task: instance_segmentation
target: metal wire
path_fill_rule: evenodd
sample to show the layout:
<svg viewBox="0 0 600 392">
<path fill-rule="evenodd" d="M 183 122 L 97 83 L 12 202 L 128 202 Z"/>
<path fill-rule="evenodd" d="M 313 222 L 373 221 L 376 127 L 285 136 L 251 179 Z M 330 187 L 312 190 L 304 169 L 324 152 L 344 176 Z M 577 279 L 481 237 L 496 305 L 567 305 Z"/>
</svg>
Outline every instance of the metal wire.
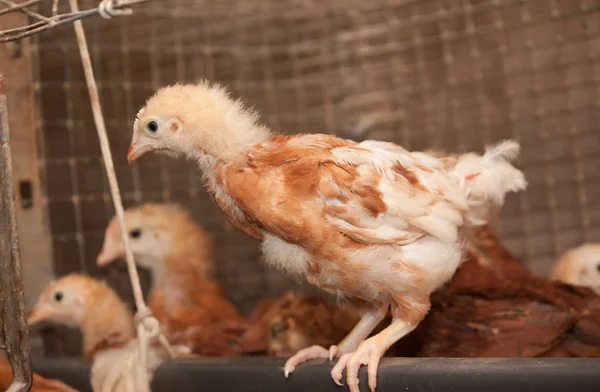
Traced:
<svg viewBox="0 0 600 392">
<path fill-rule="evenodd" d="M 76 12 L 58 14 L 58 1 L 53 0 L 52 13 L 52 17 L 46 17 L 28 9 L 42 2 L 42 0 L 32 0 L 17 4 L 8 0 L 0 0 L 0 3 L 5 3 L 8 7 L 0 11 L 0 16 L 12 12 L 22 12 L 37 20 L 36 22 L 16 28 L 0 31 L 0 42 L 8 42 L 22 39 L 48 30 L 63 25 L 92 16 L 99 15 L 105 18 L 117 15 L 130 14 L 129 6 L 150 1 L 148 0 L 120 0 L 102 1 L 98 7 Z"/>
</svg>

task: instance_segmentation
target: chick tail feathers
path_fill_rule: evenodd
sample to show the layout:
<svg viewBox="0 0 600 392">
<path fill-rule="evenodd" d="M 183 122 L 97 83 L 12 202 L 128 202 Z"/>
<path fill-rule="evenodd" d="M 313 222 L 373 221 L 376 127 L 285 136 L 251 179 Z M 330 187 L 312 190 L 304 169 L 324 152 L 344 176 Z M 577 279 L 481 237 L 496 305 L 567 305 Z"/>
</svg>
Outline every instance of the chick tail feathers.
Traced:
<svg viewBox="0 0 600 392">
<path fill-rule="evenodd" d="M 472 225 L 479 225 L 487 223 L 489 216 L 490 208 L 503 206 L 505 197 L 508 193 L 526 190 L 527 184 L 524 173 L 509 163 L 519 155 L 520 145 L 515 140 L 505 140 L 493 146 L 488 147 L 482 156 L 475 154 L 466 154 L 460 157 L 454 169 L 460 180 L 461 185 L 466 195 L 469 208 L 467 219 Z"/>
</svg>

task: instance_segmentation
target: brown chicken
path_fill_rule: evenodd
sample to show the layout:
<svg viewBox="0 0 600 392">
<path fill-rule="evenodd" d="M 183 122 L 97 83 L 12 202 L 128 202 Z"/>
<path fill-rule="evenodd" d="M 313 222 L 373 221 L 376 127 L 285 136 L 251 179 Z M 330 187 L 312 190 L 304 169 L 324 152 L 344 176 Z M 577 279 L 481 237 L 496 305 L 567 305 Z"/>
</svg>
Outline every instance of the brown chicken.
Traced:
<svg viewBox="0 0 600 392">
<path fill-rule="evenodd" d="M 192 218 L 189 211 L 175 204 L 147 203 L 140 206 L 127 209 L 125 213 L 125 219 L 129 234 L 131 246 L 137 263 L 151 269 L 155 282 L 149 296 L 149 305 L 154 315 L 164 327 L 164 333 L 169 341 L 176 344 L 183 344 L 191 348 L 193 352 L 200 355 L 223 356 L 232 356 L 239 355 L 239 350 L 235 342 L 246 327 L 245 321 L 237 309 L 225 296 L 222 287 L 216 282 L 211 280 L 214 274 L 214 263 L 211 238 Z M 125 255 L 116 218 L 113 218 L 106 230 L 103 247 L 97 258 L 97 264 L 101 266 L 109 264 Z"/>
<path fill-rule="evenodd" d="M 328 346 L 344 338 L 361 318 L 359 308 L 350 305 L 342 306 L 328 303 L 316 295 L 305 295 L 287 291 L 282 297 L 260 304 L 250 317 L 249 322 L 250 326 L 239 343 L 244 352 L 261 352 L 271 356 L 279 357 L 292 355 L 299 350 L 316 344 L 324 346 Z"/>
<path fill-rule="evenodd" d="M 78 392 L 77 390 L 57 380 L 49 379 L 43 377 L 35 373 L 34 372 L 32 386 L 30 392 Z M 6 391 L 12 382 L 12 370 L 7 359 L 0 355 L 0 391 Z"/>
<path fill-rule="evenodd" d="M 467 259 L 459 269 L 448 286 L 432 295 L 432 310 L 425 320 L 403 345 L 397 348 L 398 355 L 440 357 L 600 357 L 600 298 L 590 290 L 553 282 L 533 276 L 513 254 L 503 247 L 488 227 L 482 227 L 470 237 Z"/>
</svg>

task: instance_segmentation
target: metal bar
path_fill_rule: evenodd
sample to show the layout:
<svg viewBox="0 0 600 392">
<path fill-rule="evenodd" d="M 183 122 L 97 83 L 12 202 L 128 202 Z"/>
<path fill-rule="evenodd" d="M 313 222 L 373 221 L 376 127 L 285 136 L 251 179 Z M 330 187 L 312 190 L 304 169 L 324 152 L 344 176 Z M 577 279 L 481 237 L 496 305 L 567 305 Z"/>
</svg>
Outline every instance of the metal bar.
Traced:
<svg viewBox="0 0 600 392">
<path fill-rule="evenodd" d="M 28 330 L 25 319 L 25 315 L 23 291 L 23 281 L 21 271 L 20 258 L 14 197 L 14 188 L 12 174 L 12 167 L 11 152 L 9 144 L 9 134 L 7 100 L 5 92 L 4 76 L 0 72 L 0 296 L 2 317 L 4 326 L 5 344 L 13 375 L 12 383 L 7 392 L 29 392 L 32 384 L 32 368 Z"/>
<path fill-rule="evenodd" d="M 597 392 L 600 381 L 600 359 L 559 358 L 383 358 L 379 368 L 376 392 L 418 391 L 425 392 L 483 392 L 510 392 L 519 391 L 542 392 Z M 179 392 L 215 392 L 229 390 L 240 392 L 254 392 L 259 389 L 263 392 L 341 392 L 348 391 L 347 387 L 341 388 L 334 384 L 330 374 L 333 364 L 326 360 L 316 360 L 301 364 L 288 380 L 282 376 L 285 359 L 255 357 L 251 358 L 227 358 L 179 359 L 166 362 L 157 369 L 152 384 L 152 392 L 165 392 L 175 390 Z M 46 359 L 36 360 L 35 371 L 44 377 L 57 378 L 83 392 L 91 392 L 89 377 L 90 364 L 74 359 Z M 361 368 L 359 377 L 361 391 L 368 391 L 366 366 Z"/>
</svg>

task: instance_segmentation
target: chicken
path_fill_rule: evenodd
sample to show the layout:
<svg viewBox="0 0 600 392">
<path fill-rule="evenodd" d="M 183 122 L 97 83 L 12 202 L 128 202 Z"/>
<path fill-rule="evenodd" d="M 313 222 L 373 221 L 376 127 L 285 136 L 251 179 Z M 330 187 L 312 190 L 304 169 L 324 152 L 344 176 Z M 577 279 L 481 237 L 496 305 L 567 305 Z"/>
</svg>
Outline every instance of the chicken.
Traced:
<svg viewBox="0 0 600 392">
<path fill-rule="evenodd" d="M 587 289 L 580 289 L 534 277 L 515 256 L 503 246 L 487 226 L 482 226 L 473 231 L 469 238 L 467 259 L 460 267 L 448 286 L 432 295 L 432 311 L 411 337 L 411 342 L 406 348 L 412 356 L 441 357 L 600 357 L 600 321 L 599 314 L 600 298 Z"/>
<path fill-rule="evenodd" d="M 292 355 L 297 351 L 316 344 L 323 345 L 330 345 L 343 339 L 360 318 L 359 308 L 349 305 L 342 305 L 329 304 L 317 296 L 299 294 L 289 291 L 269 304 L 269 308 L 252 322 L 249 321 L 250 326 L 240 341 L 243 351 L 264 351 L 267 355 L 276 357 Z M 263 344 L 255 344 L 256 340 Z"/>
<path fill-rule="evenodd" d="M 127 305 L 121 300 L 115 292 L 104 283 L 87 276 L 76 274 L 70 274 L 48 284 L 26 321 L 31 325 L 44 321 L 64 324 L 80 328 L 83 336 L 84 360 L 93 362 L 90 377 L 93 391 L 111 390 L 119 392 L 132 391 L 131 386 L 132 381 L 135 391 L 148 391 L 149 382 L 146 378 L 144 361 L 139 355 L 133 316 Z M 151 341 L 148 360 L 148 368 L 153 372 L 169 354 L 156 342 Z M 178 357 L 191 356 L 185 347 L 175 346 L 172 352 Z"/>
<path fill-rule="evenodd" d="M 52 282 L 47 285 L 27 319 L 27 324 L 32 325 L 44 321 L 62 324 L 78 328 L 82 331 L 83 339 L 83 353 L 86 360 L 91 361 L 97 352 L 108 348 L 123 346 L 135 338 L 136 333 L 132 314 L 128 307 L 111 288 L 104 283 L 90 277 L 73 273 Z"/>
<path fill-rule="evenodd" d="M 221 285 L 211 280 L 214 274 L 214 263 L 211 238 L 193 219 L 189 211 L 178 205 L 170 203 L 146 203 L 140 206 L 130 208 L 125 211 L 125 219 L 129 232 L 130 242 L 136 261 L 140 264 L 151 269 L 155 283 L 149 295 L 149 305 L 154 315 L 164 328 L 165 335 L 170 342 L 189 346 L 196 354 L 218 356 L 234 356 L 240 354 L 235 342 L 245 329 L 245 321 L 233 304 L 226 299 Z M 120 236 L 120 231 L 115 216 L 106 229 L 103 247 L 97 258 L 97 264 L 102 267 L 124 256 L 124 250 Z"/>
<path fill-rule="evenodd" d="M 518 155 L 519 145 L 513 141 L 506 141 L 488 149 L 483 156 L 472 153 L 448 159 L 439 159 L 421 152 L 410 152 L 395 144 L 370 140 L 359 143 L 324 134 L 303 134 L 291 136 L 274 136 L 240 100 L 235 100 L 219 85 L 201 82 L 197 84 L 168 86 L 157 91 L 138 113 L 128 154 L 130 162 L 150 151 L 181 155 L 198 162 L 210 193 L 235 227 L 262 241 L 262 249 L 267 263 L 336 295 L 357 298 L 368 304 L 359 322 L 342 342 L 327 349 L 316 345 L 302 350 L 288 360 L 283 371 L 286 378 L 301 362 L 318 357 L 340 357 L 330 373 L 334 381 L 341 386 L 342 372 L 346 368 L 346 381 L 351 392 L 358 392 L 358 372 L 361 365 L 368 365 L 368 384 L 372 391 L 376 388 L 378 363 L 389 347 L 416 328 L 430 309 L 430 294 L 450 279 L 462 260 L 464 228 L 485 223 L 490 205 L 501 205 L 507 193 L 526 189 L 524 174 L 508 162 Z M 366 339 L 391 307 L 392 322 L 379 333 Z"/>
<path fill-rule="evenodd" d="M 78 391 L 57 380 L 48 379 L 34 373 L 32 386 L 30 390 L 32 392 L 76 392 Z M 12 370 L 9 362 L 4 357 L 0 356 L 0 391 L 6 391 L 9 387 L 12 381 Z"/>
<path fill-rule="evenodd" d="M 562 255 L 555 263 L 551 272 L 550 279 L 555 280 L 574 285 L 588 287 L 600 294 L 600 243 L 589 243 L 569 250 Z"/>
</svg>

